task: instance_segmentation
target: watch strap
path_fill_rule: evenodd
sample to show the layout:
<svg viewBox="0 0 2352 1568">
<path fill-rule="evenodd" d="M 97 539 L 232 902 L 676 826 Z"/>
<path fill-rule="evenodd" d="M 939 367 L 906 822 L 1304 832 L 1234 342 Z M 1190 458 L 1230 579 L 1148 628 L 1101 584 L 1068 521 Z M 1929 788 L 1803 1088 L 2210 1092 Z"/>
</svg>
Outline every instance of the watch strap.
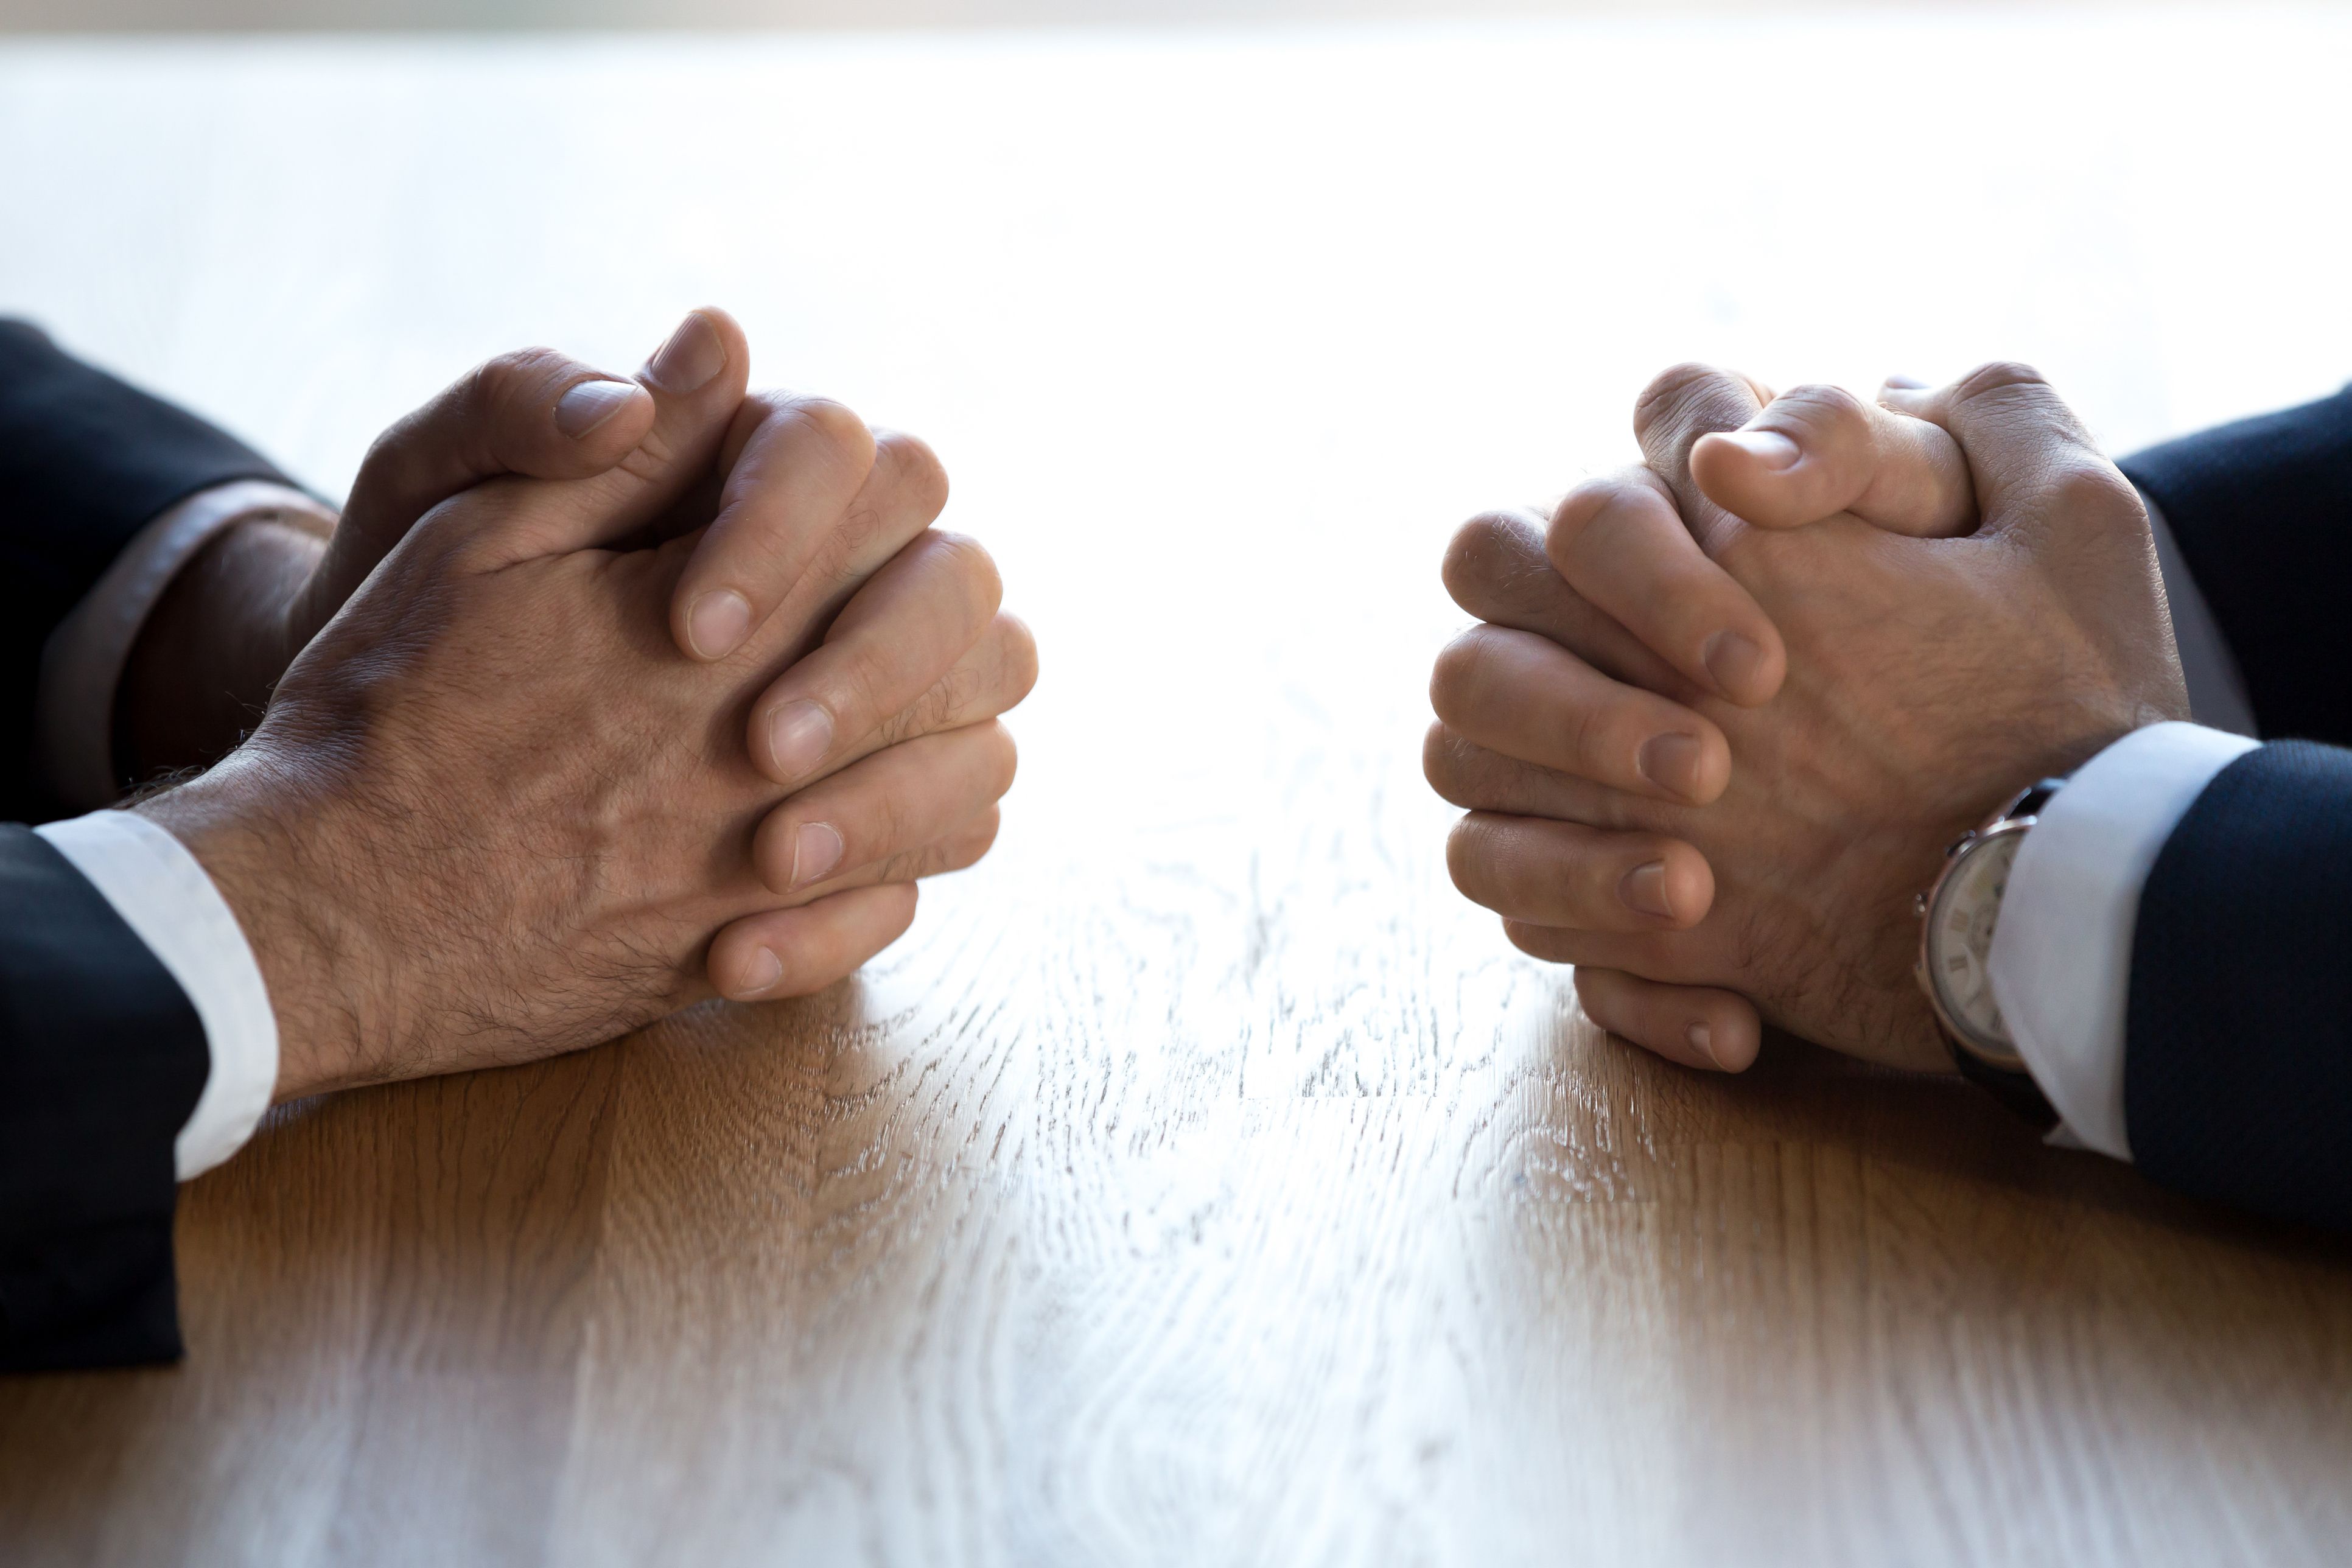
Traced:
<svg viewBox="0 0 2352 1568">
<path fill-rule="evenodd" d="M 2041 1131 L 2048 1132 L 2062 1118 L 2029 1072 L 2000 1068 L 1982 1059 L 1947 1035 L 1948 1050 L 1959 1075 L 1982 1089 L 2006 1109 Z"/>
<path fill-rule="evenodd" d="M 1979 1056 L 1956 1036 L 1945 1030 L 1947 1048 L 1960 1076 L 1990 1093 L 2004 1109 L 2045 1133 L 2061 1121 L 2060 1114 L 2029 1072 L 2002 1067 Z M 1987 830 L 2020 819 L 2034 819 L 2065 782 L 2063 778 L 2043 778 L 2020 793 L 1987 826 Z"/>
</svg>

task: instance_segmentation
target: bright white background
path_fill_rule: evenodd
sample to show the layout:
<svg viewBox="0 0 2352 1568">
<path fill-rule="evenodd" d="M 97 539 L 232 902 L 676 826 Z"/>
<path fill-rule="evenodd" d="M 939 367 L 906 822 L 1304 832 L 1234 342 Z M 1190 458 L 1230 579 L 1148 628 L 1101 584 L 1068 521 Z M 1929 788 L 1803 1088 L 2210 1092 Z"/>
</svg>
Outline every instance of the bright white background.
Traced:
<svg viewBox="0 0 2352 1568">
<path fill-rule="evenodd" d="M 1487 24 L 1116 33 L 16 43 L 0 48 L 0 307 L 43 320 L 65 342 L 218 418 L 335 495 L 374 431 L 481 356 L 531 341 L 631 368 L 688 306 L 718 301 L 746 321 L 761 381 L 824 389 L 935 442 L 956 484 L 949 521 L 989 541 L 1045 650 L 1007 844 L 1088 824 L 1093 845 L 1034 843 L 1088 858 L 1123 853 L 1101 836 L 1220 816 L 1237 835 L 1305 747 L 1335 747 L 1433 836 L 1444 815 L 1417 782 L 1427 658 L 1456 617 L 1433 573 L 1448 530 L 1480 506 L 1539 498 L 1631 456 L 1630 402 L 1651 373 L 1685 356 L 1730 363 L 1775 382 L 1947 376 L 1995 355 L 2038 362 L 2116 449 L 2328 391 L 2352 373 L 2349 25 L 2335 14 L 2228 7 L 2210 11 Z"/>
<path fill-rule="evenodd" d="M 1992 355 L 2037 361 L 2116 449 L 2327 391 L 2352 372 L 2345 84 L 2352 26 L 2327 12 L 2168 12 L 1423 25 L 1222 32 L 10 44 L 0 51 L 0 307 L 43 320 L 68 343 L 221 419 L 334 495 L 373 432 L 476 359 L 534 340 L 626 369 L 693 303 L 722 302 L 747 322 L 761 380 L 822 388 L 935 441 L 956 480 L 950 521 L 991 542 L 1046 650 L 1013 832 L 1192 821 L 1204 805 L 1241 815 L 1317 734 L 1439 821 L 1412 765 L 1428 654 L 1454 620 L 1433 570 L 1448 529 L 1481 505 L 1538 498 L 1630 455 L 1629 403 L 1650 373 L 1684 356 L 1729 363 L 1774 381 L 1948 375 Z"/>
</svg>

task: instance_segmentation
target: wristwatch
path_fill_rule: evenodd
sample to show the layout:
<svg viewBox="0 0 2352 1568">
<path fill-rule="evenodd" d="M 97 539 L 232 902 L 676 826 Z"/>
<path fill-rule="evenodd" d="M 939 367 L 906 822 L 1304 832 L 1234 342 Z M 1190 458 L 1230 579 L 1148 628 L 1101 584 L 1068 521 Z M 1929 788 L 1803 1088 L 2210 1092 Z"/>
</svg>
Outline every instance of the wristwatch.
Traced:
<svg viewBox="0 0 2352 1568">
<path fill-rule="evenodd" d="M 1964 835 L 1948 848 L 1945 865 L 1932 887 L 1914 901 L 1922 922 L 1916 973 L 1959 1074 L 1986 1089 L 2011 1111 L 2045 1131 L 2058 1122 L 2058 1113 L 2031 1075 L 2002 1017 L 1991 988 L 1989 959 L 2011 865 L 2039 813 L 2065 781 L 2046 778 L 2018 794 L 1979 827 Z"/>
</svg>

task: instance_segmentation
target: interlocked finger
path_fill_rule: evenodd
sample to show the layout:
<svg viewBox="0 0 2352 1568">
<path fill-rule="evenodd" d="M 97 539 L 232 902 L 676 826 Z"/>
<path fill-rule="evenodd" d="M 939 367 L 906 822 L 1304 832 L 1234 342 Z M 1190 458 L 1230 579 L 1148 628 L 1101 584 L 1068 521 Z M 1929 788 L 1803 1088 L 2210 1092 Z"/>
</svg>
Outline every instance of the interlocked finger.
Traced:
<svg viewBox="0 0 2352 1568">
<path fill-rule="evenodd" d="M 731 921 L 713 938 L 705 963 L 710 984 L 723 996 L 738 1001 L 774 1000 L 814 993 L 847 976 L 904 933 L 911 924 L 919 900 L 912 882 L 895 882 L 848 889 L 797 907 L 760 912 Z"/>
<path fill-rule="evenodd" d="M 1967 458 L 1951 435 L 1937 424 L 1859 397 L 1834 385 L 1806 385 L 1781 394 L 1737 430 L 1703 435 L 1688 447 L 1691 478 L 1703 494 L 1746 522 L 1766 528 L 1801 528 L 1845 510 L 1887 531 L 1927 538 L 1967 534 L 1978 525 L 1976 500 Z"/>
<path fill-rule="evenodd" d="M 1657 834 L 1613 832 L 1540 818 L 1474 811 L 1458 824 L 1448 842 L 1448 866 L 1456 886 L 1466 897 L 1512 921 L 1578 931 L 1648 931 L 1687 928 L 1705 917 L 1715 895 L 1712 874 L 1704 858 L 1687 844 Z"/>
<path fill-rule="evenodd" d="M 773 782 L 795 785 L 840 765 L 845 755 L 863 745 L 877 729 L 937 686 L 991 629 L 1001 596 L 1001 581 L 988 553 L 968 537 L 930 531 L 909 542 L 859 589 L 834 620 L 822 645 L 781 675 L 755 704 L 751 736 L 752 760 Z"/>
<path fill-rule="evenodd" d="M 1738 994 L 1717 988 L 1658 984 L 1619 970 L 1582 965 L 1574 971 L 1573 982 L 1587 1016 L 1601 1027 L 1678 1064 L 1704 1070 L 1739 1072 L 1752 1065 L 1760 1046 L 1761 1024 L 1755 1005 Z"/>
<path fill-rule="evenodd" d="M 1517 759 L 1476 744 L 1438 720 L 1426 731 L 1423 752 L 1424 775 L 1437 795 L 1462 809 L 1541 817 L 1614 830 L 1674 831 L 1675 808 L 1559 771 Z"/>
<path fill-rule="evenodd" d="M 1718 797 L 1729 777 L 1729 751 L 1720 729 L 1706 718 L 1655 694 L 1612 679 L 1545 637 L 1484 624 L 1462 633 L 1439 655 L 1430 692 L 1437 714 L 1454 732 L 1490 750 L 1622 790 L 1678 802 L 1703 804 Z"/>
<path fill-rule="evenodd" d="M 991 809 L 1011 786 L 1018 762 L 1010 732 L 993 721 L 920 738 L 885 749 L 789 797 L 770 811 L 753 837 L 753 865 L 763 885 L 778 895 L 812 899 L 847 884 L 847 879 L 944 839 Z"/>
<path fill-rule="evenodd" d="M 1557 507 L 1546 538 L 1547 555 L 1569 586 L 1655 653 L 1697 689 L 1751 708 L 1770 700 L 1785 676 L 1786 656 L 1779 632 L 1748 592 L 1702 550 L 1664 479 L 1645 468 L 1635 468 L 1577 487 Z"/>
</svg>

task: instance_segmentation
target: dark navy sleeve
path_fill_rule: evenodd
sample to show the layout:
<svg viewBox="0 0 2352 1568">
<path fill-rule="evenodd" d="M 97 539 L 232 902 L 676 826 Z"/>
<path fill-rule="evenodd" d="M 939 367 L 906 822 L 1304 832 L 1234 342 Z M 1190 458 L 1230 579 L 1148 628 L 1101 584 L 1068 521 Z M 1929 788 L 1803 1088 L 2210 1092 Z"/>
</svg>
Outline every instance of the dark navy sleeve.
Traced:
<svg viewBox="0 0 2352 1568">
<path fill-rule="evenodd" d="M 167 508 L 198 490 L 237 479 L 284 479 L 274 467 L 238 441 L 190 414 L 62 353 L 39 330 L 20 321 L 0 321 L 0 819 L 39 820 L 53 813 L 31 765 L 33 710 L 42 647 L 138 531 Z"/>
<path fill-rule="evenodd" d="M 174 980 L 108 902 L 62 856 L 25 826 L 0 825 L 0 1372 L 163 1361 L 180 1354 L 171 1236 L 176 1188 L 173 1145 L 204 1087 L 210 1062 L 200 1020 Z M 51 814 L 32 766 L 32 713 L 43 644 L 143 526 L 185 496 L 231 479 L 283 478 L 268 462 L 215 427 L 65 354 L 32 326 L 0 320 L 0 823 Z"/>
<path fill-rule="evenodd" d="M 2191 575 L 2206 598 L 2242 672 L 2261 733 L 2352 744 L 2352 686 L 2341 651 L 2345 588 L 2352 580 L 2352 387 L 2335 396 L 2169 442 L 2124 459 L 2123 470 L 2164 511 Z"/>
<path fill-rule="evenodd" d="M 2143 888 L 2134 941 L 2126 1017 L 2125 1120 L 2134 1162 L 2151 1178 L 2187 1192 L 2271 1215 L 2338 1230 L 2352 1230 L 2352 751 L 2292 741 L 2250 751 L 2216 774 L 2173 830 Z"/>
<path fill-rule="evenodd" d="M 172 1232 L 176 1190 L 173 1144 L 203 1089 L 210 1064 L 202 1025 L 184 992 L 101 894 L 58 851 L 26 827 L 0 825 L 0 1373 L 165 1361 L 180 1355 Z"/>
</svg>

